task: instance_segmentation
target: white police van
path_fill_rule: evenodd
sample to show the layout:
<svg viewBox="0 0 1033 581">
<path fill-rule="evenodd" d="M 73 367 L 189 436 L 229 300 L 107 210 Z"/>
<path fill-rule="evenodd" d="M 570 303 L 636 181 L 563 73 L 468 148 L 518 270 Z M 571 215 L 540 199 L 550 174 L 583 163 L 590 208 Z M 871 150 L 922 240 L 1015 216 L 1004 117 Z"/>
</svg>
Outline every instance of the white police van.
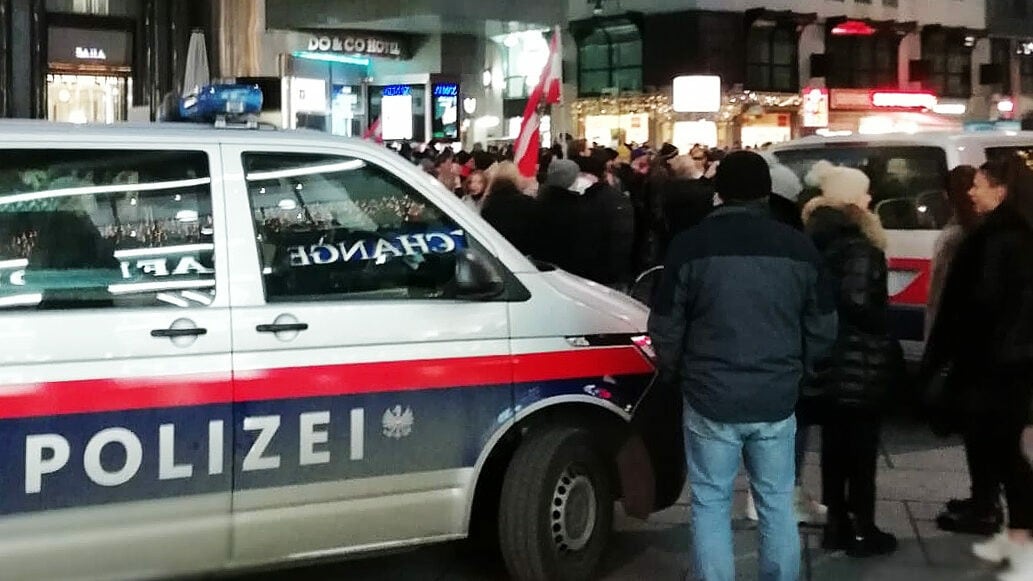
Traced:
<svg viewBox="0 0 1033 581">
<path fill-rule="evenodd" d="M 771 152 L 802 179 L 817 161 L 824 159 L 834 163 L 862 169 L 870 177 L 874 211 L 879 215 L 888 235 L 889 282 L 893 316 L 890 320 L 894 334 L 900 341 L 909 360 L 920 359 L 924 343 L 924 316 L 929 290 L 931 261 L 936 240 L 952 213 L 945 196 L 947 172 L 962 163 L 978 167 L 988 160 L 1005 155 L 1018 154 L 1033 162 L 1033 132 L 1001 131 L 906 133 L 866 136 L 809 137 L 774 146 Z"/>
<path fill-rule="evenodd" d="M 637 483 L 651 487 L 651 475 L 631 473 L 615 457 L 631 433 L 630 422 L 655 373 L 644 337 L 647 313 L 642 305 L 602 287 L 532 263 L 456 199 L 387 148 L 305 132 L 218 129 L 185 125 L 101 127 L 4 121 L 0 177 L 0 469 L 0 579 L 153 578 L 283 563 L 456 539 L 478 531 L 496 532 L 510 573 L 518 579 L 590 579 L 605 547 L 615 499 Z"/>
</svg>

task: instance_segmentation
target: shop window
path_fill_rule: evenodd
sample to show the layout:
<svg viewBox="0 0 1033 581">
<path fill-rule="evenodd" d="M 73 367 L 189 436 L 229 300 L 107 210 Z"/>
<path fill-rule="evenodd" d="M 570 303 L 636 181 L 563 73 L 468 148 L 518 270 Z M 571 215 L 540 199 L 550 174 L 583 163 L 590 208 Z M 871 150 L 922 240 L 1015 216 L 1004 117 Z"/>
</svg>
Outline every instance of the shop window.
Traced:
<svg viewBox="0 0 1033 581">
<path fill-rule="evenodd" d="M 798 47 L 795 31 L 786 26 L 775 26 L 768 23 L 758 22 L 751 27 L 747 40 L 747 88 L 752 90 L 794 92 L 799 89 L 798 76 Z"/>
<path fill-rule="evenodd" d="M 530 31 L 508 34 L 500 41 L 504 47 L 505 99 L 526 99 L 534 87 L 548 61 L 550 45 L 541 31 Z"/>
<path fill-rule="evenodd" d="M 992 39 L 991 44 L 991 63 L 997 67 L 1001 74 L 1001 92 L 1005 94 L 1010 94 L 1011 90 L 1011 83 L 1010 66 L 1011 52 L 1010 41 L 1007 39 Z"/>
<path fill-rule="evenodd" d="M 583 96 L 598 95 L 614 89 L 619 93 L 638 92 L 642 91 L 642 43 L 639 28 L 625 20 L 602 25 L 580 41 L 578 52 L 578 74 L 579 94 Z"/>
<path fill-rule="evenodd" d="M 210 179 L 207 156 L 202 152 L 176 151 L 84 150 L 6 150 L 0 164 L 0 309 L 24 308 L 53 309 L 172 307 L 202 307 L 212 304 L 216 289 Z"/>
<path fill-rule="evenodd" d="M 923 58 L 931 62 L 931 74 L 924 87 L 942 96 L 965 98 L 972 94 L 971 63 L 971 48 L 966 47 L 964 36 L 961 32 L 934 30 L 923 33 L 922 52 Z"/>
<path fill-rule="evenodd" d="M 1025 95 L 1029 94 L 1033 94 L 1033 56 L 1025 55 L 1016 55 L 1020 60 L 1019 68 L 1021 83 L 1021 93 Z"/>
<path fill-rule="evenodd" d="M 451 299 L 457 252 L 468 246 L 467 234 L 448 217 L 407 184 L 381 168 L 353 158 L 322 155 L 267 153 L 244 154 L 247 183 L 268 302 L 338 300 Z"/>
<path fill-rule="evenodd" d="M 138 2 L 134 0 L 46 0 L 46 8 L 49 13 L 63 13 L 84 14 L 108 16 L 130 16 L 135 14 Z"/>
<path fill-rule="evenodd" d="M 831 60 L 831 67 L 826 79 L 830 88 L 851 88 L 894 87 L 898 86 L 898 39 L 892 34 L 879 34 L 872 36 L 830 36 L 827 45 L 827 53 Z"/>
</svg>

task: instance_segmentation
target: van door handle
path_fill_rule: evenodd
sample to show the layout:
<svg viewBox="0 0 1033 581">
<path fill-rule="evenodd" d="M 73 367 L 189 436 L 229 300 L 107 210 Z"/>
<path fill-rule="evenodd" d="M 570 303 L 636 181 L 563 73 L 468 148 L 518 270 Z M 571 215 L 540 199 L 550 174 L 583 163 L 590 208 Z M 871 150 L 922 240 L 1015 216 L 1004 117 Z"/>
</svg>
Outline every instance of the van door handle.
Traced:
<svg viewBox="0 0 1033 581">
<path fill-rule="evenodd" d="M 261 333 L 270 333 L 295 332 L 307 330 L 310 326 L 306 323 L 283 323 L 279 324 L 262 324 L 257 326 L 256 330 Z"/>
<path fill-rule="evenodd" d="M 207 329 L 203 328 L 169 328 L 167 329 L 155 329 L 150 332 L 151 337 L 165 337 L 170 338 L 198 336 L 207 335 Z"/>
</svg>

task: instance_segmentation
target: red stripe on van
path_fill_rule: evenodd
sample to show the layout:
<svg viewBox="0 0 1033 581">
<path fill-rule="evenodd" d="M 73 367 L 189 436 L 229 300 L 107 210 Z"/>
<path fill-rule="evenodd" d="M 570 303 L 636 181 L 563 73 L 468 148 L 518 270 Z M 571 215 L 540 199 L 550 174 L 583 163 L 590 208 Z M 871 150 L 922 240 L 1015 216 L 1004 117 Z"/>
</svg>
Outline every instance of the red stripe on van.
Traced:
<svg viewBox="0 0 1033 581">
<path fill-rule="evenodd" d="M 652 373 L 653 367 L 635 347 L 616 347 L 520 355 L 420 360 L 266 370 L 236 373 L 237 401 L 250 401 L 439 389 L 482 386 L 575 378 Z"/>
<path fill-rule="evenodd" d="M 520 355 L 438 359 L 287 368 L 241 372 L 236 374 L 235 384 L 227 374 L 217 374 L 69 381 L 0 386 L 0 419 L 190 406 L 230 403 L 234 401 L 256 401 L 484 386 L 552 380 L 652 373 L 654 368 L 635 347 L 613 347 Z"/>
<path fill-rule="evenodd" d="M 900 292 L 890 298 L 892 304 L 924 307 L 927 303 L 931 276 L 931 260 L 914 258 L 889 258 L 888 265 L 890 270 L 907 271 L 917 273 L 913 281 Z"/>
</svg>

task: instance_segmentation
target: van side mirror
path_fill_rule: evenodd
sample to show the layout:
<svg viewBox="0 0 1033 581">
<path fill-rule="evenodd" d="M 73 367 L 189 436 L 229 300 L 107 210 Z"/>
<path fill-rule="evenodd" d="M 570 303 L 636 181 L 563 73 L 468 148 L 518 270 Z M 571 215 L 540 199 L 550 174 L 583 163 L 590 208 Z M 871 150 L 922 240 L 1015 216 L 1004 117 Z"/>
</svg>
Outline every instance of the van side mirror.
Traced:
<svg viewBox="0 0 1033 581">
<path fill-rule="evenodd" d="M 497 297 L 503 293 L 506 288 L 502 277 L 494 263 L 481 253 L 475 250 L 467 248 L 456 252 L 455 275 L 456 298 L 467 300 L 487 300 Z"/>
</svg>

